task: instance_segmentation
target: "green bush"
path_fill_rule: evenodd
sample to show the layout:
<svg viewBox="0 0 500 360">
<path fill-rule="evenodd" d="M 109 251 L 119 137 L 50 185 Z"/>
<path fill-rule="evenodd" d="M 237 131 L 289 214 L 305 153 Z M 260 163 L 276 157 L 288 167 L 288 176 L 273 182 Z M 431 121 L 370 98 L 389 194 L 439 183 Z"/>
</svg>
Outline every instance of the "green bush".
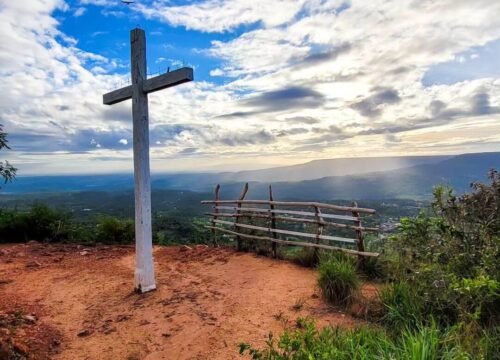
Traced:
<svg viewBox="0 0 500 360">
<path fill-rule="evenodd" d="M 346 329 L 326 327 L 319 331 L 311 320 L 298 320 L 299 328 L 293 331 L 285 331 L 281 338 L 275 339 L 271 333 L 264 349 L 256 349 L 245 343 L 240 344 L 240 354 L 248 354 L 255 360 L 302 360 L 321 359 L 350 360 L 354 359 L 361 360 L 387 359 L 410 360 L 451 360 L 479 358 L 487 359 L 483 353 L 472 354 L 463 350 L 458 342 L 453 340 L 446 331 L 440 331 L 436 325 L 418 327 L 414 330 L 405 330 L 396 337 L 387 334 L 382 328 L 363 326 L 353 329 Z"/>
<path fill-rule="evenodd" d="M 0 242 L 23 242 L 31 240 L 46 241 L 44 242 L 67 240 L 72 237 L 72 229 L 71 216 L 67 213 L 52 209 L 42 204 L 34 204 L 28 211 L 4 210 L 0 210 Z"/>
<path fill-rule="evenodd" d="M 461 322 L 476 322 L 482 326 L 493 326 L 499 322 L 500 304 L 500 269 L 499 265 L 500 251 L 500 175 L 493 170 L 490 174 L 491 184 L 473 184 L 471 193 L 456 197 L 450 189 L 443 187 L 435 187 L 432 212 L 422 213 L 413 219 L 403 219 L 398 234 L 389 241 L 389 251 L 393 256 L 391 260 L 392 278 L 407 283 L 412 290 L 413 295 L 421 305 L 421 314 L 422 322 L 433 318 L 442 326 L 451 326 Z"/>
<path fill-rule="evenodd" d="M 126 244 L 133 243 L 135 238 L 134 222 L 131 220 L 122 220 L 114 217 L 108 216 L 103 216 L 98 219 L 96 227 L 96 233 L 95 237 L 96 241 L 106 244 Z"/>
<path fill-rule="evenodd" d="M 356 265 L 354 261 L 346 256 L 339 256 L 326 257 L 320 261 L 318 269 L 319 276 L 318 283 L 325 300 L 333 304 L 345 306 L 349 305 L 357 294 L 360 287 L 360 280 L 356 270 Z"/>
</svg>

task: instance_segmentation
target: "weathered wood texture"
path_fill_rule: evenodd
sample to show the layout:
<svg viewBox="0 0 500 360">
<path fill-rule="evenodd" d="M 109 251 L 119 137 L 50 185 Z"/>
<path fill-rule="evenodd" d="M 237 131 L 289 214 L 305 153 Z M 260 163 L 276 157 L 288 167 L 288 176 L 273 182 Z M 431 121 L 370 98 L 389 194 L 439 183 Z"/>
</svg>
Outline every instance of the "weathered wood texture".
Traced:
<svg viewBox="0 0 500 360">
<path fill-rule="evenodd" d="M 372 231 L 377 232 L 379 228 L 362 226 L 360 213 L 374 214 L 376 210 L 357 207 L 357 203 L 353 202 L 351 206 L 342 206 L 312 202 L 291 202 L 274 200 L 271 185 L 269 189 L 269 200 L 243 200 L 248 191 L 247 183 L 238 200 L 223 200 L 217 199 L 210 201 L 202 201 L 202 204 L 212 204 L 215 212 L 204 213 L 213 217 L 211 226 L 207 226 L 213 231 L 218 230 L 224 233 L 234 235 L 237 240 L 239 250 L 241 246 L 241 238 L 272 241 L 272 255 L 276 256 L 276 244 L 282 244 L 311 247 L 316 250 L 321 249 L 339 250 L 351 254 L 357 254 L 361 259 L 367 256 L 378 256 L 378 253 L 364 251 L 364 238 L 363 231 Z M 277 228 L 278 221 L 317 225 L 313 234 L 306 231 L 295 231 Z M 355 238 L 327 235 L 323 233 L 326 227 L 348 230 L 354 230 L 356 234 Z M 267 227 L 239 222 L 243 218 L 268 220 Z M 351 249 L 324 244 L 325 241 L 330 242 L 339 242 L 349 245 L 355 245 L 357 249 Z M 255 231 L 266 232 L 269 236 L 262 236 L 244 233 L 239 229 L 246 229 Z M 315 212 L 284 209 L 276 209 L 277 206 L 288 208 L 312 208 Z M 333 211 L 351 213 L 348 215 L 342 215 L 322 212 L 321 209 Z M 315 239 L 310 242 L 297 241 L 293 238 L 304 238 Z M 256 207 L 243 207 L 244 204 L 262 206 L 267 204 L 270 208 Z M 325 219 L 334 219 L 349 222 L 343 223 L 325 221 Z M 219 217 L 234 218 L 234 221 L 219 220 Z M 278 235 L 286 235 L 286 240 L 280 239 Z M 232 212 L 219 212 L 219 210 L 231 210 Z M 294 217 L 297 215 L 313 218 L 304 218 Z M 234 206 L 224 206 L 226 205 L 235 204 Z M 225 226 L 233 228 L 228 230 Z M 358 262 L 361 266 L 363 261 Z"/>
<path fill-rule="evenodd" d="M 269 185 L 269 189 L 270 211 L 275 210 L 275 206 L 273 203 L 273 198 L 272 187 L 273 186 Z M 270 212 L 270 217 L 271 217 L 270 221 L 270 225 L 271 229 L 276 229 L 276 216 L 274 212 Z M 272 254 L 275 259 L 277 256 L 277 246 L 276 242 L 272 242 Z M 279 238 L 278 237 L 277 233 L 273 231 L 271 236 L 275 239 Z"/>
<path fill-rule="evenodd" d="M 214 247 L 218 245 L 217 240 L 217 235 L 216 231 L 215 222 L 218 218 L 218 209 L 215 209 L 215 214 L 214 212 L 212 222 L 213 230 L 212 228 L 213 245 Z M 215 190 L 215 199 L 216 201 L 219 200 L 219 196 L 220 186 L 221 185 L 217 184 Z"/>
<path fill-rule="evenodd" d="M 248 191 L 248 183 L 246 183 L 240 195 L 239 200 L 240 201 L 244 199 Z M 237 245 L 237 249 L 240 250 L 241 250 L 241 238 L 238 236 L 236 236 Z M 236 217 L 234 224 L 234 229 L 237 230 L 239 219 L 240 221 L 240 217 Z M 240 213 L 241 203 L 238 203 L 236 210 L 235 210 L 237 215 Z"/>
<path fill-rule="evenodd" d="M 375 214 L 376 210 L 373 209 L 349 207 L 323 203 L 313 202 L 276 201 L 262 200 L 221 200 L 217 201 L 209 200 L 205 200 L 200 203 L 205 204 L 234 204 L 238 203 L 245 204 L 253 204 L 268 205 L 271 203 L 277 206 L 302 207 L 312 207 L 317 206 L 323 209 L 335 210 L 349 212 L 356 211 L 360 213 Z"/>
<path fill-rule="evenodd" d="M 148 79 L 144 78 L 142 83 L 140 83 L 140 88 L 143 93 L 150 93 L 185 83 L 193 80 L 193 69 L 188 67 L 184 67 L 179 69 L 153 77 Z M 133 92 L 133 84 L 110 92 L 103 95 L 103 104 L 108 105 L 112 105 L 132 98 Z"/>
<path fill-rule="evenodd" d="M 136 262 L 135 279 L 136 289 L 142 292 L 150 291 L 156 288 L 154 272 L 154 265 L 152 251 L 151 206 L 150 170 L 149 147 L 149 130 L 148 97 L 146 93 L 142 92 L 142 84 L 147 75 L 146 50 L 146 42 L 144 30 L 134 29 L 131 33 L 131 63 L 132 83 L 133 143 L 135 190 L 135 221 L 136 243 Z"/>
<path fill-rule="evenodd" d="M 355 250 L 327 245 L 304 242 L 276 239 L 269 237 L 252 235 L 244 234 L 236 232 L 223 228 L 217 228 L 219 231 L 233 235 L 242 237 L 250 239 L 270 241 L 280 244 L 317 248 L 329 250 L 334 250 L 344 252 L 349 254 L 365 256 L 374 257 L 380 256 L 378 253 L 370 252 L 360 252 Z M 211 228 L 211 226 L 206 226 L 207 228 Z"/>
<path fill-rule="evenodd" d="M 130 34 L 131 50 L 131 85 L 108 93 L 103 95 L 103 103 L 107 105 L 115 104 L 132 98 L 133 132 L 134 174 L 135 188 L 135 227 L 136 255 L 135 288 L 140 292 L 146 292 L 156 288 L 152 250 L 151 212 L 151 192 L 150 175 L 148 93 L 174 86 L 193 80 L 193 70 L 189 68 L 184 68 L 149 79 L 147 79 L 146 44 L 145 32 L 141 29 L 133 29 Z"/>
</svg>

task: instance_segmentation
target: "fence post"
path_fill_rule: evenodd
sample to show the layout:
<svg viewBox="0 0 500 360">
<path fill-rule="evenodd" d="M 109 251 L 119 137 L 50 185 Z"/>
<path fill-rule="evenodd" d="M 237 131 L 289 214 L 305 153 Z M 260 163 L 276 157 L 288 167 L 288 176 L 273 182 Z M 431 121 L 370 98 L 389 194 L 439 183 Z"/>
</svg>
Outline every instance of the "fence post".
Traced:
<svg viewBox="0 0 500 360">
<path fill-rule="evenodd" d="M 238 233 L 238 228 L 237 224 L 239 223 L 240 216 L 239 216 L 241 212 L 240 212 L 239 208 L 241 208 L 241 202 L 237 202 L 237 209 L 235 213 L 236 217 L 235 220 L 234 231 Z M 242 191 L 238 200 L 240 201 L 244 200 L 245 197 L 248 191 L 248 183 L 245 183 L 244 189 Z M 238 234 L 236 237 L 237 243 L 237 250 L 241 252 L 241 238 Z"/>
<path fill-rule="evenodd" d="M 321 215 L 321 211 L 319 207 L 318 206 L 314 206 L 317 223 L 316 241 L 316 245 L 320 243 L 320 236 L 322 235 L 324 226 L 323 225 L 324 220 L 323 219 Z M 318 257 L 318 248 L 314 248 L 314 255 L 315 259 L 319 260 Z"/>
<path fill-rule="evenodd" d="M 212 242 L 214 247 L 218 246 L 217 242 L 217 238 L 216 229 L 215 230 L 216 225 L 215 220 L 217 220 L 219 195 L 220 188 L 220 184 L 217 184 L 215 190 L 215 200 L 214 213 L 212 221 L 212 227 L 213 225 L 212 232 Z"/>
<path fill-rule="evenodd" d="M 364 235 L 361 229 L 362 224 L 361 222 L 361 218 L 358 211 L 352 211 L 352 216 L 358 218 L 358 220 L 354 222 L 354 225 L 358 227 L 360 229 L 356 229 L 357 243 L 357 250 L 361 252 L 365 252 L 364 243 Z M 357 265 L 358 269 L 364 269 L 365 264 L 365 260 L 364 256 L 360 255 L 358 255 L 358 260 Z M 358 205 L 356 201 L 353 201 L 351 205 L 356 208 Z"/>
<path fill-rule="evenodd" d="M 270 228 L 272 229 L 276 229 L 276 219 L 275 214 L 273 211 L 275 208 L 274 204 L 271 203 L 275 200 L 273 200 L 272 187 L 273 186 L 269 185 L 269 190 L 270 210 Z M 277 244 L 276 242 L 272 242 L 272 254 L 275 259 L 277 256 Z M 277 240 L 278 236 L 276 232 L 272 232 L 272 237 Z"/>
</svg>

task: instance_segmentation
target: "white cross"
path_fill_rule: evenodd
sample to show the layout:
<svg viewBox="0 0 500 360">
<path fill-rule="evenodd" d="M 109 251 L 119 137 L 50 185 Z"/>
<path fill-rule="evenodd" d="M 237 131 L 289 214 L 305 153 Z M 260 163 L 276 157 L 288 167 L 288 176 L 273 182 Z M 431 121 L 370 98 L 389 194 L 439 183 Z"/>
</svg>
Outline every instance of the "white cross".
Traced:
<svg viewBox="0 0 500 360">
<path fill-rule="evenodd" d="M 150 164 L 149 157 L 149 126 L 148 103 L 148 93 L 185 83 L 193 80 L 193 68 L 186 67 L 151 78 L 147 80 L 146 45 L 145 31 L 138 28 L 131 30 L 131 74 L 132 84 L 128 86 L 103 95 L 103 103 L 107 105 L 115 104 L 132 98 L 133 132 L 134 175 L 135 183 L 135 223 L 136 255 L 135 286 L 136 290 L 142 293 L 156 289 L 152 249 Z"/>
</svg>

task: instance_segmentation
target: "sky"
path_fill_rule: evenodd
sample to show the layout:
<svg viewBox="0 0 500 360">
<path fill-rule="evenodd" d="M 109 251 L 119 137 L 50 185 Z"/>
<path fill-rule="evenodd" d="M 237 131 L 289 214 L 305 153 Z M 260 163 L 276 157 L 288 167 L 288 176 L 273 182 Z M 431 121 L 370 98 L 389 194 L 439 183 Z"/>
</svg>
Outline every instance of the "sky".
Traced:
<svg viewBox="0 0 500 360">
<path fill-rule="evenodd" d="M 128 6 L 117 0 L 0 0 L 0 122 L 7 133 L 11 150 L 0 153 L 20 170 L 18 175 L 105 173 L 133 171 L 131 101 L 108 106 L 102 104 L 102 94 L 128 84 L 130 77 L 129 31 L 138 26 L 146 31 L 148 72 L 153 75 L 184 66 L 193 66 L 195 81 L 149 95 L 151 162 L 152 172 L 209 171 L 253 169 L 301 163 L 316 159 L 373 156 L 451 154 L 500 150 L 500 1 L 482 0 L 203 0 L 199 1 L 139 0 Z"/>
</svg>

